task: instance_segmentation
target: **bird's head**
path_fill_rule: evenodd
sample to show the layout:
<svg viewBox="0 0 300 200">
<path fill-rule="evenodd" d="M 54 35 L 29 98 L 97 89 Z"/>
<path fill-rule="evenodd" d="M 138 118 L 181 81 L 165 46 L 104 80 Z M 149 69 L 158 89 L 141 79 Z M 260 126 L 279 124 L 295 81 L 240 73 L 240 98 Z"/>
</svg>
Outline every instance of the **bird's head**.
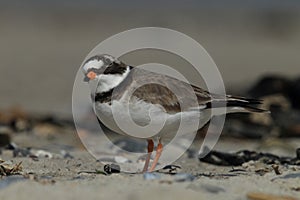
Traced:
<svg viewBox="0 0 300 200">
<path fill-rule="evenodd" d="M 110 55 L 106 54 L 102 54 L 100 55 L 96 55 L 88 59 L 83 65 L 82 69 L 84 76 L 84 80 L 85 82 L 89 82 L 90 85 L 98 85 L 97 88 L 98 92 L 105 92 L 115 87 L 121 82 L 125 79 L 131 68 L 132 67 L 128 66 L 114 57 Z"/>
<path fill-rule="evenodd" d="M 110 55 L 106 54 L 102 54 L 100 55 L 96 55 L 88 59 L 83 65 L 82 70 L 85 76 L 84 81 L 87 82 L 99 79 L 102 74 L 122 74 L 126 69 L 126 65 L 122 63 L 117 59 Z"/>
</svg>

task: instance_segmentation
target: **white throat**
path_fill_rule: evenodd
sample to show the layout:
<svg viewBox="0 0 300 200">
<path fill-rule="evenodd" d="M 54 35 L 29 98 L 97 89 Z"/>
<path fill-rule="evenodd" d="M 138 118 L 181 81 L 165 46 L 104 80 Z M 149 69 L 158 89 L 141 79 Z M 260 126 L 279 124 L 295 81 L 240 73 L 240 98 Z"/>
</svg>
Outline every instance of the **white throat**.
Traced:
<svg viewBox="0 0 300 200">
<path fill-rule="evenodd" d="M 114 88 L 118 86 L 128 75 L 130 71 L 130 67 L 128 66 L 127 65 L 126 71 L 122 74 L 102 74 L 94 80 L 98 81 L 96 92 L 100 93 L 109 91 Z"/>
</svg>

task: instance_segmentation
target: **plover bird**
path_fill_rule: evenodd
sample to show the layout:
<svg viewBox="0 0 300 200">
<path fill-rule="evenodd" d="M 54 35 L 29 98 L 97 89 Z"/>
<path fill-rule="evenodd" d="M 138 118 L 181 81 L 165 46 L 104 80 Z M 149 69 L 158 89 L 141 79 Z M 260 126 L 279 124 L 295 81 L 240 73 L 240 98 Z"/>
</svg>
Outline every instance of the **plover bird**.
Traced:
<svg viewBox="0 0 300 200">
<path fill-rule="evenodd" d="M 155 169 L 163 150 L 162 140 L 166 137 L 171 136 L 177 131 L 173 129 L 180 123 L 182 118 L 189 120 L 197 119 L 199 123 L 195 130 L 189 131 L 196 131 L 204 126 L 211 118 L 211 109 L 226 107 L 220 114 L 240 112 L 266 112 L 254 106 L 262 102 L 259 100 L 233 96 L 212 94 L 205 90 L 177 79 L 173 77 L 153 72 L 128 65 L 110 55 L 104 54 L 100 54 L 92 57 L 85 61 L 82 68 L 84 75 L 84 81 L 89 83 L 93 103 L 96 116 L 106 127 L 117 133 L 125 135 L 132 136 L 119 128 L 116 123 L 112 111 L 113 105 L 118 111 L 118 115 L 122 115 L 127 112 L 128 107 L 132 110 L 131 116 L 136 124 L 144 126 L 150 123 L 160 123 L 162 119 L 166 120 L 165 127 L 157 134 L 146 137 L 140 137 L 146 139 L 148 143 L 148 152 L 144 166 L 143 172 L 156 170 Z M 158 143 L 156 149 L 156 154 L 150 167 L 149 166 L 151 155 L 154 149 L 154 140 L 158 139 Z M 154 113 L 154 120 L 149 117 L 150 112 Z M 146 83 L 140 86 L 139 83 Z M 193 102 L 193 96 L 196 101 Z M 125 104 L 129 104 L 127 108 Z M 184 101 L 184 106 L 181 105 Z"/>
</svg>

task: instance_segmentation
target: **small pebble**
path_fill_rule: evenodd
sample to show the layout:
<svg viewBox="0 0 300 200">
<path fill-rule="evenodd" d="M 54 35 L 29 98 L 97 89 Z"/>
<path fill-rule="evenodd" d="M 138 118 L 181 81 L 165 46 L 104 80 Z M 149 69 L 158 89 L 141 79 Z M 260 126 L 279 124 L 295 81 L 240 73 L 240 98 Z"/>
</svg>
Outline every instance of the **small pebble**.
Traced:
<svg viewBox="0 0 300 200">
<path fill-rule="evenodd" d="M 16 145 L 14 142 L 12 142 L 8 144 L 6 148 L 8 150 L 14 150 L 18 149 L 17 143 Z"/>
<path fill-rule="evenodd" d="M 63 158 L 67 158 L 72 159 L 75 157 L 73 156 L 68 152 L 64 150 L 61 150 L 60 153 L 63 157 Z"/>
<path fill-rule="evenodd" d="M 37 150 L 36 152 L 32 152 L 32 155 L 34 155 L 38 157 L 39 158 L 52 158 L 53 156 L 51 153 L 43 150 Z"/>
<path fill-rule="evenodd" d="M 272 167 L 274 170 L 276 175 L 281 175 L 282 174 L 279 170 L 279 165 L 273 164 Z"/>
<path fill-rule="evenodd" d="M 153 173 L 147 172 L 143 174 L 143 178 L 146 180 L 157 180 L 161 179 L 161 175 L 157 173 Z"/>
<path fill-rule="evenodd" d="M 180 171 L 181 167 L 177 165 L 168 165 L 164 167 L 159 171 L 161 172 L 171 174 L 176 174 L 178 171 L 179 169 Z"/>
<path fill-rule="evenodd" d="M 106 164 L 104 167 L 104 171 L 108 174 L 116 173 L 120 173 L 121 170 L 119 165 L 115 164 Z"/>
<path fill-rule="evenodd" d="M 17 148 L 13 150 L 13 157 L 26 157 L 30 155 L 31 155 L 30 150 L 30 148 Z"/>
</svg>

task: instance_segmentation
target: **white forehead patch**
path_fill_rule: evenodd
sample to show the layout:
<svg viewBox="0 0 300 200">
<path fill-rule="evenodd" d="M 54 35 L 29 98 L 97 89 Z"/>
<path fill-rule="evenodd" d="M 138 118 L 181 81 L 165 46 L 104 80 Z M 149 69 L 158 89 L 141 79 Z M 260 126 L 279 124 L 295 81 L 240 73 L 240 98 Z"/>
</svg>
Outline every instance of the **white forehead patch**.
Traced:
<svg viewBox="0 0 300 200">
<path fill-rule="evenodd" d="M 88 62 L 83 66 L 83 70 L 86 72 L 90 69 L 92 68 L 99 69 L 104 65 L 104 62 L 101 60 L 92 60 Z"/>
<path fill-rule="evenodd" d="M 106 54 L 102 56 L 105 57 L 103 58 L 110 60 L 110 62 L 112 62 L 116 60 L 113 56 Z"/>
</svg>

